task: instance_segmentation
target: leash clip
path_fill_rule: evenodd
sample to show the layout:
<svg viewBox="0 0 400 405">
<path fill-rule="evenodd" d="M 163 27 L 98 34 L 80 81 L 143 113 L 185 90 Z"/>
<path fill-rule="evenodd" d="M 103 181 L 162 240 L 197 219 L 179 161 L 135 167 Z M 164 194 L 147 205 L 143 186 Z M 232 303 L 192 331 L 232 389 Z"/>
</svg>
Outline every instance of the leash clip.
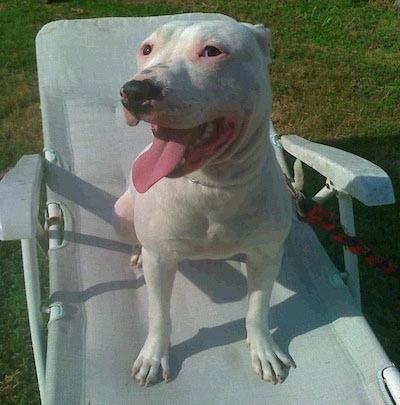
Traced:
<svg viewBox="0 0 400 405">
<path fill-rule="evenodd" d="M 304 205 L 303 203 L 306 199 L 305 195 L 299 190 L 294 187 L 293 182 L 294 184 L 294 179 L 289 178 L 287 175 L 285 175 L 286 181 L 287 186 L 291 195 L 293 201 L 295 205 L 297 214 L 301 217 L 301 219 L 305 218 L 307 214 L 304 210 Z"/>
</svg>

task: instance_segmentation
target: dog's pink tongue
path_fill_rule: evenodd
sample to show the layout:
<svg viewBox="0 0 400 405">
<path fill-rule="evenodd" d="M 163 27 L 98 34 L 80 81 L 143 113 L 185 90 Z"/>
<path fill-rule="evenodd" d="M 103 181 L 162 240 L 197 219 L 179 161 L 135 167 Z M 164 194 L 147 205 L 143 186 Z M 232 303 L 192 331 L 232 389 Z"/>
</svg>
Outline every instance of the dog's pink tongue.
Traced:
<svg viewBox="0 0 400 405">
<path fill-rule="evenodd" d="M 149 149 L 137 158 L 132 169 L 132 177 L 135 188 L 139 193 L 144 193 L 158 181 L 162 178 L 170 174 L 178 165 L 184 156 L 190 136 L 182 133 L 186 130 L 174 130 L 174 133 L 170 133 L 168 129 L 159 127 L 155 136 L 152 144 Z"/>
</svg>

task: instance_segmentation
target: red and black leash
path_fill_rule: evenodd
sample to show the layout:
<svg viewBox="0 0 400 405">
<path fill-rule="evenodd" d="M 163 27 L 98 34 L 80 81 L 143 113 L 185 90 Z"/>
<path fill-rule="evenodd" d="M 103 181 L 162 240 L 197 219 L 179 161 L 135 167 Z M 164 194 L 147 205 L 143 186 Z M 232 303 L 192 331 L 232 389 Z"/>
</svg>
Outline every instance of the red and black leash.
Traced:
<svg viewBox="0 0 400 405">
<path fill-rule="evenodd" d="M 318 227 L 326 231 L 332 240 L 346 247 L 354 254 L 363 258 L 369 265 L 378 269 L 385 274 L 390 275 L 400 280 L 400 268 L 383 257 L 373 252 L 371 248 L 363 244 L 356 238 L 347 234 L 340 223 L 334 212 L 328 210 L 321 205 L 311 199 L 308 199 L 304 198 L 297 198 L 298 212 L 299 218 L 314 227 Z"/>
</svg>

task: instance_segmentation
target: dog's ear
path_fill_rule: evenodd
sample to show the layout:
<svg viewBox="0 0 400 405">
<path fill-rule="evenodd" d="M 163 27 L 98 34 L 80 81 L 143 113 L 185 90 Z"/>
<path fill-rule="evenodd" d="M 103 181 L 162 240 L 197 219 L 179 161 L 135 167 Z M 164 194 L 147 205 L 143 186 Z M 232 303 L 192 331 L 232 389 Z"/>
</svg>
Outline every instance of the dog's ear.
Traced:
<svg viewBox="0 0 400 405">
<path fill-rule="evenodd" d="M 246 26 L 252 31 L 255 36 L 258 43 L 261 49 L 265 55 L 267 59 L 267 63 L 271 62 L 270 61 L 270 55 L 271 37 L 271 33 L 269 29 L 260 24 L 254 25 L 247 23 L 242 23 Z"/>
</svg>

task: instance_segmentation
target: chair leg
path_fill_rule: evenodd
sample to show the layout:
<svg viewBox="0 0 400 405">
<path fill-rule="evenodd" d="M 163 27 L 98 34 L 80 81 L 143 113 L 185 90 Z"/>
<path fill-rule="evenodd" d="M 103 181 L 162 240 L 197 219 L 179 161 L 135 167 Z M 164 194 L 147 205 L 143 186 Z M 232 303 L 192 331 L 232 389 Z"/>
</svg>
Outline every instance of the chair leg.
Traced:
<svg viewBox="0 0 400 405">
<path fill-rule="evenodd" d="M 21 241 L 24 275 L 28 313 L 31 336 L 39 388 L 42 404 L 44 399 L 44 390 L 45 372 L 46 352 L 43 319 L 41 311 L 41 297 L 36 242 L 34 239 L 23 239 Z"/>
<path fill-rule="evenodd" d="M 361 300 L 360 285 L 358 265 L 358 258 L 347 249 L 343 248 L 345 267 L 348 274 L 347 284 L 360 310 L 361 308 Z M 337 195 L 339 204 L 340 220 L 343 227 L 350 236 L 355 236 L 355 229 L 353 209 L 352 198 L 349 194 L 342 192 L 338 192 Z"/>
</svg>

